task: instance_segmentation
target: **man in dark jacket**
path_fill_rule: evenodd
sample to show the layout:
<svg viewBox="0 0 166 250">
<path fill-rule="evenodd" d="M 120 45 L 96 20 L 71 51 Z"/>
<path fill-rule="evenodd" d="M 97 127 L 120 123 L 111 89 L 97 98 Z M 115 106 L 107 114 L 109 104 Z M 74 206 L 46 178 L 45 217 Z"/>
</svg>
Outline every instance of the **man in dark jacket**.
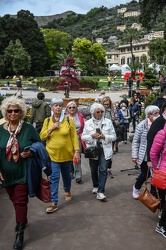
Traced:
<svg viewBox="0 0 166 250">
<path fill-rule="evenodd" d="M 45 96 L 43 92 L 39 92 L 37 95 L 37 99 L 35 99 L 32 103 L 32 108 L 30 118 L 30 123 L 33 124 L 34 124 L 34 126 L 38 132 L 39 134 L 42 128 L 43 123 L 45 119 L 46 118 L 51 116 L 51 110 L 47 102 L 44 101 Z"/>
<path fill-rule="evenodd" d="M 166 88 L 165 88 L 162 93 L 162 96 L 157 97 L 156 101 L 151 105 L 155 105 L 159 107 L 161 111 L 161 108 L 163 104 L 166 100 Z"/>
</svg>

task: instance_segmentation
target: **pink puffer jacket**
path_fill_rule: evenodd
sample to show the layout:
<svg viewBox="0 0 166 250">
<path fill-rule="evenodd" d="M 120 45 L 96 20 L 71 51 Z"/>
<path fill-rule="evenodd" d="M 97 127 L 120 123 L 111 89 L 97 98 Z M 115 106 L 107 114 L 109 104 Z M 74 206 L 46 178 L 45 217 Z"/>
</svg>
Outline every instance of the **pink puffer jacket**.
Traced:
<svg viewBox="0 0 166 250">
<path fill-rule="evenodd" d="M 165 124 L 164 129 L 160 130 L 156 135 L 153 141 L 153 143 L 150 152 L 150 159 L 155 170 L 156 168 L 158 169 L 166 171 L 166 126 Z"/>
</svg>

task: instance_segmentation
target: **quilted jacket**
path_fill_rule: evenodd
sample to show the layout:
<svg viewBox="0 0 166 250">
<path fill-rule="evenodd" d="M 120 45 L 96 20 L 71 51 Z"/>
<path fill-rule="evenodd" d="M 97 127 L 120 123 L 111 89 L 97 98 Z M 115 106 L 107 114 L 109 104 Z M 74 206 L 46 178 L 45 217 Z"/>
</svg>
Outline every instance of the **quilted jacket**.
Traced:
<svg viewBox="0 0 166 250">
<path fill-rule="evenodd" d="M 147 144 L 147 134 L 148 130 L 147 123 L 147 119 L 146 119 L 142 121 L 136 126 L 136 129 L 133 140 L 132 145 L 132 158 L 134 158 L 138 159 L 138 163 L 140 164 L 142 163 L 144 159 L 146 154 Z"/>
</svg>

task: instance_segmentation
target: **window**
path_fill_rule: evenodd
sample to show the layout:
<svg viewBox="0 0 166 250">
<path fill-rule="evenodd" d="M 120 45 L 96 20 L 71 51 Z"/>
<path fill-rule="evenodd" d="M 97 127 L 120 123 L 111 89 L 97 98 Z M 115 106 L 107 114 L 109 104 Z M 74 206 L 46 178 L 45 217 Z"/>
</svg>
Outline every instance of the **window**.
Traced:
<svg viewBox="0 0 166 250">
<path fill-rule="evenodd" d="M 122 57 L 121 60 L 121 65 L 125 64 L 125 57 Z"/>
</svg>

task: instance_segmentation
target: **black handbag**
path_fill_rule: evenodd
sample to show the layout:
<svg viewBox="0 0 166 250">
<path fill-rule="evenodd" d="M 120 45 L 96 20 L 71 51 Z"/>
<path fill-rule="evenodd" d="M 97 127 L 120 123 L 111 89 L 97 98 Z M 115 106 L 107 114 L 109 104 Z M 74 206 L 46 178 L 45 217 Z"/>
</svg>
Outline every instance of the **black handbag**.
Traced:
<svg viewBox="0 0 166 250">
<path fill-rule="evenodd" d="M 92 147 L 88 147 L 84 149 L 85 158 L 96 158 L 98 155 L 98 148 L 95 146 L 90 146 Z"/>
</svg>

